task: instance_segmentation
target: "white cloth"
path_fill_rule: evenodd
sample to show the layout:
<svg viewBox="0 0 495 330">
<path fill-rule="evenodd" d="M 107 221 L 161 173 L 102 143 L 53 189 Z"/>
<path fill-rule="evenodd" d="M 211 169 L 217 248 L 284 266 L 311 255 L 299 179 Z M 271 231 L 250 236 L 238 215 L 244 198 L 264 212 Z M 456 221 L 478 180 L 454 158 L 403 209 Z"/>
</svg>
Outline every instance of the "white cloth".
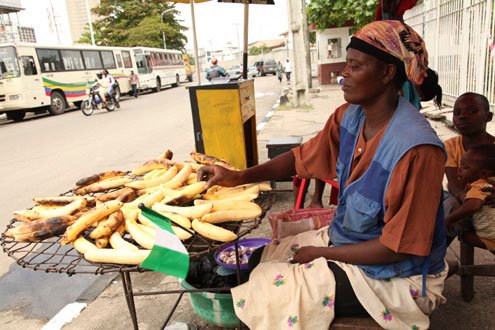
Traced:
<svg viewBox="0 0 495 330">
<path fill-rule="evenodd" d="M 282 239 L 278 245 L 270 244 L 265 248 L 260 263 L 250 275 L 249 281 L 231 290 L 236 314 L 251 329 L 328 329 L 334 317 L 335 287 L 335 279 L 324 258 L 318 258 L 307 264 L 291 264 L 287 261 L 293 254 L 294 249 L 305 245 L 328 246 L 327 226 L 318 230 L 309 231 Z M 445 302 L 442 292 L 448 268 L 441 273 L 427 276 L 425 297 L 421 297 L 422 285 L 422 275 L 405 278 L 395 278 L 379 280 L 367 277 L 358 266 L 334 262 L 345 271 L 359 301 L 376 322 L 385 329 L 427 329 L 429 325 L 429 314 L 440 304 Z"/>
</svg>

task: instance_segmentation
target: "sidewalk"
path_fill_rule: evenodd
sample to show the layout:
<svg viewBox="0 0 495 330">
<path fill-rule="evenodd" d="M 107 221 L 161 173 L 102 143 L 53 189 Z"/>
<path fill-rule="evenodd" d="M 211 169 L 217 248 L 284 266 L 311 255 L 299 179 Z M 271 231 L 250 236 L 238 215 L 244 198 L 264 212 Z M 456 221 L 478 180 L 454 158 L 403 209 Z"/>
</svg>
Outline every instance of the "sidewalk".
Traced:
<svg viewBox="0 0 495 330">
<path fill-rule="evenodd" d="M 273 137 L 302 136 L 304 141 L 315 135 L 323 126 L 334 109 L 344 102 L 340 86 L 332 85 L 320 86 L 321 92 L 309 94 L 308 101 L 310 105 L 309 109 L 277 109 L 258 135 L 259 158 L 262 163 L 267 159 L 266 143 Z M 446 281 L 445 295 L 448 302 L 435 311 L 431 318 L 431 329 L 495 329 L 495 318 L 491 313 L 495 308 L 495 278 L 475 278 L 476 295 L 472 303 L 465 303 L 460 296 L 460 280 L 458 276 L 454 276 Z M 131 329 L 132 327 L 120 279 L 118 276 L 113 283 L 95 300 L 88 305 L 76 319 L 62 329 Z M 138 296 L 135 300 L 140 329 L 159 329 L 175 301 L 176 295 Z M 150 271 L 150 273 L 132 274 L 132 280 L 135 291 L 153 291 L 178 289 L 177 279 Z M 208 325 L 195 314 L 190 305 L 189 298 L 185 295 L 171 320 L 194 323 L 200 329 L 217 329 Z M 271 212 L 292 209 L 293 197 L 291 191 L 274 192 L 276 200 Z M 442 140 L 455 136 L 455 132 L 441 121 L 430 121 Z M 251 233 L 249 237 L 269 237 L 271 232 L 266 218 L 260 228 Z M 485 251 L 476 250 L 476 261 L 480 263 L 493 261 L 493 255 Z M 459 251 L 458 242 L 454 242 L 448 250 L 448 259 L 458 259 Z M 277 184 L 277 189 L 291 189 L 290 183 Z M 429 113 L 439 112 L 429 105 L 423 111 Z M 489 130 L 495 135 L 495 124 L 491 123 Z M 442 112 L 447 118 L 451 115 L 446 108 Z M 325 191 L 324 201 L 328 201 L 328 191 Z"/>
</svg>

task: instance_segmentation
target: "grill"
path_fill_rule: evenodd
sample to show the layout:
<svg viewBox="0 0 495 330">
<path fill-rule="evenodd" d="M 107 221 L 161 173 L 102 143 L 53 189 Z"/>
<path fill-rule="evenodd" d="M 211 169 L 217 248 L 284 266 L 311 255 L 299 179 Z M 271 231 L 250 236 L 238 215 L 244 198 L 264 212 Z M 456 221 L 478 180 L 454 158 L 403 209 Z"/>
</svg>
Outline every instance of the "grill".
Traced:
<svg viewBox="0 0 495 330">
<path fill-rule="evenodd" d="M 38 242 L 18 242 L 6 236 L 5 232 L 22 221 L 12 219 L 0 237 L 0 245 L 5 253 L 16 261 L 19 266 L 49 273 L 65 273 L 70 276 L 77 274 L 93 274 L 120 273 L 128 306 L 134 329 L 138 329 L 137 317 L 134 302 L 134 296 L 145 295 L 172 294 L 179 294 L 175 304 L 167 317 L 163 327 L 169 322 L 184 293 L 205 291 L 212 292 L 220 292 L 229 291 L 231 288 L 209 288 L 190 290 L 181 290 L 133 293 L 130 273 L 150 271 L 137 265 L 133 266 L 105 263 L 95 263 L 85 260 L 83 256 L 70 245 L 60 246 L 61 236 L 54 237 Z M 255 201 L 262 209 L 262 215 L 253 221 L 226 223 L 224 227 L 235 232 L 238 236 L 237 240 L 248 234 L 259 226 L 266 213 L 274 203 L 274 196 L 270 193 L 262 193 Z M 195 233 L 191 238 L 183 242 L 189 253 L 191 259 L 213 252 L 227 243 L 214 242 Z M 138 245 L 127 232 L 123 238 L 137 246 Z M 61 195 L 72 195 L 71 191 Z M 88 238 L 89 230 L 83 235 Z"/>
</svg>

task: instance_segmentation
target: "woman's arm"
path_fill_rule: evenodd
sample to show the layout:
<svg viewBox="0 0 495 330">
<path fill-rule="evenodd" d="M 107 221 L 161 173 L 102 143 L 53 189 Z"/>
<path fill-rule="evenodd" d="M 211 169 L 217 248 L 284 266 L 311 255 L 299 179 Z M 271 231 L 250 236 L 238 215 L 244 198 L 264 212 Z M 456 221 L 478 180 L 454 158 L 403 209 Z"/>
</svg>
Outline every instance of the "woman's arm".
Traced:
<svg viewBox="0 0 495 330">
<path fill-rule="evenodd" d="M 288 151 L 262 164 L 240 171 L 234 171 L 215 165 L 201 167 L 198 171 L 198 180 L 207 180 L 207 186 L 219 185 L 227 187 L 235 186 L 247 183 L 264 181 L 267 180 L 281 180 L 295 175 L 295 158 L 292 151 Z"/>
<path fill-rule="evenodd" d="M 413 255 L 401 253 L 397 253 L 388 248 L 381 243 L 378 238 L 376 238 L 371 240 L 355 244 L 332 247 L 319 247 L 309 246 L 300 248 L 294 255 L 292 263 L 306 263 L 320 257 L 323 257 L 328 260 L 340 261 L 346 263 L 357 265 L 375 265 L 397 263 L 410 257 Z"/>
</svg>

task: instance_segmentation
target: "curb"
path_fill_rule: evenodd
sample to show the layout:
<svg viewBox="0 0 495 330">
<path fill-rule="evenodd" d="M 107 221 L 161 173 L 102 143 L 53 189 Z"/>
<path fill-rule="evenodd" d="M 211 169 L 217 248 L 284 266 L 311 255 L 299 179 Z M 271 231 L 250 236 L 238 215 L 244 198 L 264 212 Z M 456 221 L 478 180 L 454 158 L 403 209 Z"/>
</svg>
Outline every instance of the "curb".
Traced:
<svg viewBox="0 0 495 330">
<path fill-rule="evenodd" d="M 268 121 L 269 121 L 276 110 L 279 106 L 280 102 L 280 100 L 277 100 L 269 112 L 267 112 L 262 120 L 256 127 L 256 134 L 258 135 L 264 127 Z"/>
</svg>

